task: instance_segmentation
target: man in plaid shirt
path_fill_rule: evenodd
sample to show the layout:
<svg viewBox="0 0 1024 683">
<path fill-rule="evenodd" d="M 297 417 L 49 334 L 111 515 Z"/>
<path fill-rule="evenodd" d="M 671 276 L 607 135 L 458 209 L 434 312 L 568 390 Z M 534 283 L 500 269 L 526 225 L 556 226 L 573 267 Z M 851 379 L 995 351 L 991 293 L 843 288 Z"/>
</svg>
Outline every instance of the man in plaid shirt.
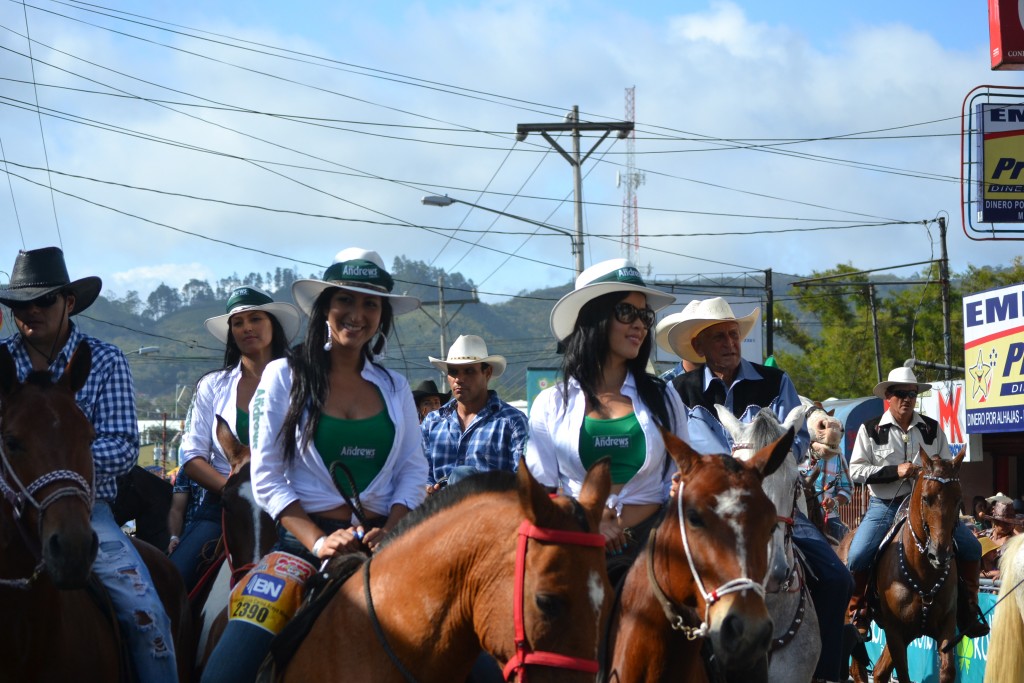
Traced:
<svg viewBox="0 0 1024 683">
<path fill-rule="evenodd" d="M 12 309 L 18 333 L 0 341 L 12 355 L 21 382 L 33 371 L 49 372 L 55 381 L 60 378 L 78 345 L 85 342 L 93 352 L 89 378 L 75 399 L 96 430 L 93 444 L 95 500 L 91 522 L 98 538 L 98 550 L 93 569 L 108 591 L 130 651 L 138 681 L 169 683 L 178 680 L 169 620 L 155 590 L 148 569 L 115 520 L 110 506 L 116 496 L 116 477 L 128 472 L 137 461 L 139 444 L 133 382 L 127 360 L 119 348 L 82 333 L 70 318 L 90 306 L 99 295 L 101 280 L 93 276 L 70 282 L 61 249 L 54 247 L 19 252 L 8 284 L 0 289 L 0 302 Z"/>
<path fill-rule="evenodd" d="M 428 414 L 421 424 L 425 453 L 429 463 L 428 492 L 434 492 L 446 484 L 475 471 L 500 470 L 515 471 L 524 452 L 528 430 L 528 422 L 525 414 L 498 398 L 496 392 L 488 389 L 488 382 L 500 376 L 506 368 L 506 359 L 499 355 L 489 355 L 484 340 L 476 335 L 463 335 L 458 338 L 449 350 L 447 360 L 429 358 L 431 364 L 446 373 L 454 398 L 437 410 Z"/>
</svg>

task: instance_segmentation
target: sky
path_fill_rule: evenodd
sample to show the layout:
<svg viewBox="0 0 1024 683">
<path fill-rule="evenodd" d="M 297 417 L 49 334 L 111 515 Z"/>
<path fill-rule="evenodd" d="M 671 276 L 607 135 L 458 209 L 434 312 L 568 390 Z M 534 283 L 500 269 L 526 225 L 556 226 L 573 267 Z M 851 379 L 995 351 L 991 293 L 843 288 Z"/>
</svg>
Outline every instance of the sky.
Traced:
<svg viewBox="0 0 1024 683">
<path fill-rule="evenodd" d="M 652 281 L 758 277 L 766 269 L 803 276 L 842 263 L 909 276 L 918 268 L 894 268 L 940 257 L 938 217 L 947 217 L 950 268 L 1006 265 L 1024 250 L 1021 242 L 979 242 L 965 237 L 960 215 L 961 106 L 969 90 L 982 84 L 1023 86 L 1021 74 L 989 70 L 986 3 L 951 0 L 849 3 L 736 1 L 615 3 L 548 0 L 505 2 L 222 2 L 217 0 L 86 3 L 36 0 L 0 4 L 0 138 L 9 181 L 0 185 L 0 269 L 10 269 L 18 249 L 62 245 L 73 277 L 100 275 L 107 296 L 137 291 L 144 300 L 154 287 L 287 267 L 319 274 L 343 247 L 358 246 L 378 251 L 388 266 L 397 255 L 461 273 L 476 284 L 484 301 L 501 302 L 526 290 L 569 283 L 575 272 L 567 230 L 574 230 L 572 166 L 537 133 L 517 142 L 514 133 L 519 123 L 557 124 L 576 105 L 584 122 L 624 121 L 626 88 L 635 87 L 635 170 L 644 180 L 636 189 L 639 250 L 630 254 Z M 582 191 L 585 265 L 622 256 L 623 178 L 627 178 L 627 140 L 583 137 Z M 462 204 L 441 208 L 421 205 L 421 196 L 441 194 L 527 219 L 506 218 Z M 568 150 L 569 136 L 551 133 Z"/>
</svg>

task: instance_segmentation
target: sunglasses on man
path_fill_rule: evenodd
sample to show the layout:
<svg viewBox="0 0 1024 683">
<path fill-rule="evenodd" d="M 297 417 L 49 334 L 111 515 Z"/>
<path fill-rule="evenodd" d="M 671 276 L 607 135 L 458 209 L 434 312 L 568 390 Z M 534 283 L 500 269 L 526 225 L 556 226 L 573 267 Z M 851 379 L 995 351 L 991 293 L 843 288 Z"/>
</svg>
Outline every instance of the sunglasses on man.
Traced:
<svg viewBox="0 0 1024 683">
<path fill-rule="evenodd" d="M 622 324 L 630 324 L 639 318 L 646 329 L 648 329 L 653 325 L 656 313 L 649 307 L 641 309 L 627 302 L 621 302 L 616 304 L 613 310 L 615 319 Z"/>
<path fill-rule="evenodd" d="M 20 302 L 12 302 L 8 305 L 13 311 L 24 310 L 34 307 L 42 309 L 46 309 L 52 307 L 58 300 L 61 295 L 61 292 L 53 292 L 28 301 Z"/>
<path fill-rule="evenodd" d="M 918 396 L 918 392 L 914 390 L 891 390 L 892 395 L 900 399 L 905 400 L 909 399 L 912 400 L 916 399 Z"/>
</svg>

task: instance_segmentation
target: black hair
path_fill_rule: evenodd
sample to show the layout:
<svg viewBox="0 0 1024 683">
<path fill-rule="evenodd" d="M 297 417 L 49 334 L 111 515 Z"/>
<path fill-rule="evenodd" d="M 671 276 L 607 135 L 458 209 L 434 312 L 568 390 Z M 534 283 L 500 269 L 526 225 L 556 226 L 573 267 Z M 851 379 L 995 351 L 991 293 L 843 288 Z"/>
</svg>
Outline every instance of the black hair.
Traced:
<svg viewBox="0 0 1024 683">
<path fill-rule="evenodd" d="M 565 349 L 562 365 L 562 374 L 565 379 L 562 388 L 564 406 L 568 405 L 568 378 L 575 378 L 579 383 L 586 399 L 593 405 L 599 405 L 595 390 L 602 380 L 604 364 L 610 349 L 608 338 L 609 327 L 615 305 L 627 297 L 631 291 L 617 291 L 599 296 L 586 303 L 581 309 L 572 332 L 564 341 Z M 647 365 L 652 349 L 654 333 L 649 329 L 636 357 L 626 361 L 627 371 L 634 377 L 639 397 L 661 427 L 671 430 L 670 406 L 666 396 L 666 383 L 659 378 L 647 373 Z"/>
<path fill-rule="evenodd" d="M 263 312 L 269 317 L 272 329 L 271 352 L 272 359 L 278 359 L 286 356 L 288 352 L 288 340 L 282 325 L 272 313 L 264 310 Z M 230 328 L 230 317 L 228 330 L 223 369 L 235 368 L 241 359 L 242 353 L 235 340 Z"/>
<path fill-rule="evenodd" d="M 283 440 L 285 461 L 290 462 L 294 459 L 299 446 L 296 436 L 296 431 L 307 408 L 310 412 L 310 416 L 302 430 L 301 439 L 302 447 L 308 445 L 315 437 L 330 385 L 331 353 L 324 348 L 328 309 L 332 298 L 339 288 L 327 287 L 319 294 L 312 307 L 304 341 L 294 347 L 289 354 L 289 363 L 293 378 L 288 407 L 278 438 Z M 365 344 L 361 351 L 365 362 L 375 363 L 373 357 L 382 351 L 391 330 L 394 314 L 389 298 L 381 295 L 381 317 L 377 335 Z"/>
</svg>

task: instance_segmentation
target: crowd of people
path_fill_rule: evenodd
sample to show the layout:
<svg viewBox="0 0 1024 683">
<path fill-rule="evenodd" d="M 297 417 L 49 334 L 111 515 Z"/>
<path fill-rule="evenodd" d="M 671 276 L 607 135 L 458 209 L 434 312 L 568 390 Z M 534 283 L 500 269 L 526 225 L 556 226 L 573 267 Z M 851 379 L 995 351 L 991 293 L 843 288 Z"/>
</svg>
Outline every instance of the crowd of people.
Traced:
<svg viewBox="0 0 1024 683">
<path fill-rule="evenodd" d="M 231 469 L 215 435 L 219 416 L 250 450 L 254 499 L 278 524 L 275 548 L 312 567 L 341 552 L 374 552 L 405 515 L 431 495 L 477 471 L 528 469 L 542 485 L 577 496 L 588 468 L 603 457 L 611 457 L 612 490 L 601 524 L 610 579 L 614 582 L 629 568 L 672 491 L 672 469 L 661 431 L 670 430 L 700 452 L 731 454 L 735 445 L 714 414 L 717 403 L 745 422 L 767 407 L 782 421 L 802 401 L 786 371 L 744 360 L 740 345 L 758 319 L 758 311 L 738 317 L 723 298 L 697 300 L 654 326 L 656 315 L 675 298 L 646 284 L 637 268 L 620 258 L 588 267 L 550 313 L 551 336 L 564 348 L 560 381 L 537 396 L 528 416 L 500 399 L 490 385 L 508 365 L 479 335 L 460 335 L 444 357 L 428 359 L 448 379 L 449 393 L 429 379 L 412 388 L 406 378 L 379 363 L 396 317 L 418 309 L 419 300 L 395 292 L 395 284 L 377 252 L 352 247 L 339 252 L 321 278 L 297 280 L 292 287 L 293 306 L 250 286 L 232 291 L 223 314 L 206 320 L 207 331 L 225 346 L 223 367 L 200 377 L 186 423 L 171 519 L 170 557 L 190 589 L 198 580 L 198 564 L 221 533 L 220 491 Z M 115 477 L 132 467 L 138 452 L 134 391 L 126 359 L 117 348 L 80 332 L 73 318 L 97 298 L 101 284 L 97 277 L 71 281 L 59 248 L 20 251 L 0 301 L 13 310 L 18 333 L 5 340 L 22 378 L 34 369 L 60 376 L 77 343 L 93 348 L 93 372 L 77 400 L 95 427 L 96 501 L 92 519 L 101 542 L 95 570 L 110 591 L 141 681 L 176 681 L 168 624 L 144 566 L 109 514 Z M 936 457 L 951 458 L 943 432 L 913 409 L 921 386 L 909 369 L 897 368 L 874 391 L 890 403 L 885 415 L 861 427 L 848 472 L 838 451 L 800 428 L 791 456 L 816 472 L 819 503 L 828 517 L 849 500 L 851 482 L 868 485 L 872 499 L 853 540 L 848 570 L 823 534 L 801 514 L 794 514 L 793 539 L 809 566 L 808 577 L 824 645 L 814 680 L 839 681 L 843 655 L 842 632 L 847 609 L 862 628 L 867 614 L 864 596 L 867 567 L 898 501 L 907 495 L 919 447 Z M 1019 526 L 1000 495 L 989 498 L 977 521 L 988 528 L 981 543 L 965 524 L 957 530 L 958 562 L 976 601 L 978 573 L 992 574 L 989 557 Z M 232 619 L 205 669 L 203 681 L 251 680 L 271 643 Z M 651 374 L 649 361 L 655 343 L 681 361 L 664 379 Z M 129 564 L 137 574 L 137 586 L 128 591 L 115 575 Z M 841 524 L 827 527 L 832 537 L 846 534 Z M 143 627 L 135 617 L 141 610 L 153 618 Z M 303 341 L 291 347 L 306 316 Z"/>
</svg>

